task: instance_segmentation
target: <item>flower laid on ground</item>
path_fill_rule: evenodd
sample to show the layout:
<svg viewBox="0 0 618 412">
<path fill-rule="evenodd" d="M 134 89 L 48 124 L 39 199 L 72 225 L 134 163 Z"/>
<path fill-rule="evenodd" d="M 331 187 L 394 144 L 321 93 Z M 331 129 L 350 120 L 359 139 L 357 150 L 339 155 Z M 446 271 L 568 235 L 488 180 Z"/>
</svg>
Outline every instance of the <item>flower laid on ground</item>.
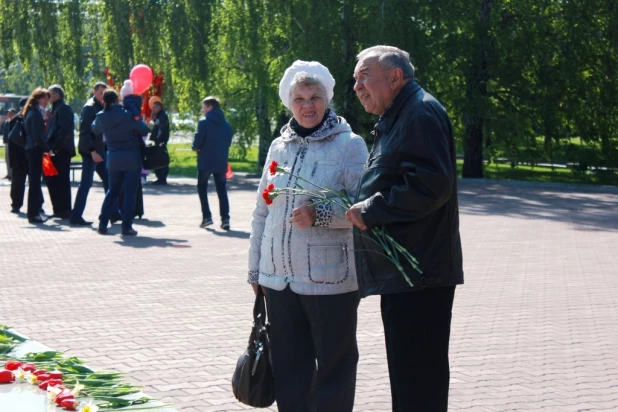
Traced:
<svg viewBox="0 0 618 412">
<path fill-rule="evenodd" d="M 80 409 L 80 412 L 96 412 L 99 410 L 98 406 L 91 402 L 89 403 Z"/>
<path fill-rule="evenodd" d="M 311 197 L 314 205 L 325 203 L 330 203 L 340 207 L 346 211 L 354 204 L 352 200 L 346 193 L 332 189 L 322 187 L 298 175 L 292 173 L 286 168 L 279 166 L 278 162 L 272 161 L 268 168 L 271 176 L 273 176 L 277 173 L 283 173 L 295 177 L 296 181 L 293 187 L 276 188 L 271 182 L 263 191 L 262 196 L 267 205 L 271 205 L 276 197 L 285 192 L 301 195 L 305 195 Z M 379 228 L 375 227 L 370 230 L 374 237 L 360 234 L 363 237 L 379 245 L 383 252 L 382 255 L 391 261 L 399 271 L 410 286 L 413 287 L 414 285 L 405 271 L 402 264 L 401 256 L 418 272 L 422 274 L 422 270 L 419 268 L 417 259 L 406 249 L 387 233 L 385 227 Z M 318 189 L 318 191 L 311 191 L 304 188 L 298 184 L 298 179 Z"/>
</svg>

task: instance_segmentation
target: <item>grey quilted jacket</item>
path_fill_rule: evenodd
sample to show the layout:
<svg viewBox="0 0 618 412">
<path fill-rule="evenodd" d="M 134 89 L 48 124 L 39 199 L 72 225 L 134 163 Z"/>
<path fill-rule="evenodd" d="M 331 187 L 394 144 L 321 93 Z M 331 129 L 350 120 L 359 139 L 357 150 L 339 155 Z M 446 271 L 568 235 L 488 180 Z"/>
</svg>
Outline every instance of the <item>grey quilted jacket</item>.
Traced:
<svg viewBox="0 0 618 412">
<path fill-rule="evenodd" d="M 323 187 L 347 192 L 351 197 L 356 194 L 361 173 L 368 156 L 367 147 L 362 138 L 353 133 L 347 122 L 330 111 L 327 119 L 317 131 L 305 138 L 298 136 L 288 124 L 282 128 L 280 137 L 274 140 L 270 147 L 257 195 L 257 199 L 253 214 L 249 253 L 249 283 L 256 283 L 277 290 L 282 290 L 289 284 L 293 292 L 305 295 L 326 295 L 347 293 L 358 289 L 353 247 L 352 224 L 345 220 L 345 209 L 329 203 L 317 207 L 317 219 L 313 227 L 299 229 L 296 225 L 289 222 L 293 209 L 310 200 L 310 196 L 286 193 L 277 196 L 269 206 L 262 197 L 263 190 L 271 183 L 278 187 L 293 187 L 297 179 L 281 172 L 271 177 L 268 167 L 273 160 L 300 176 Z M 319 190 L 301 181 L 303 188 L 313 191 Z"/>
</svg>

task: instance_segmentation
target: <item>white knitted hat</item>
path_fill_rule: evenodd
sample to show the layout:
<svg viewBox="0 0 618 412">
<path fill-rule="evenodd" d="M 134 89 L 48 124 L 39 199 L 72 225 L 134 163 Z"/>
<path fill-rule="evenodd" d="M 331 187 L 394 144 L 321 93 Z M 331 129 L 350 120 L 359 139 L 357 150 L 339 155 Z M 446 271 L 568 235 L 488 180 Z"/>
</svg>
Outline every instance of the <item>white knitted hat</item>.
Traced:
<svg viewBox="0 0 618 412">
<path fill-rule="evenodd" d="M 334 94 L 335 79 L 332 76 L 327 67 L 318 62 L 313 61 L 309 62 L 300 60 L 296 60 L 285 72 L 284 75 L 279 84 L 279 95 L 281 100 L 286 107 L 290 110 L 290 89 L 292 81 L 297 73 L 304 72 L 313 77 L 317 78 L 324 87 L 326 92 L 328 101 L 331 101 Z"/>
<path fill-rule="evenodd" d="M 126 96 L 134 94 L 133 84 L 131 80 L 125 80 L 123 85 L 121 88 L 120 92 L 120 96 L 124 99 Z"/>
</svg>

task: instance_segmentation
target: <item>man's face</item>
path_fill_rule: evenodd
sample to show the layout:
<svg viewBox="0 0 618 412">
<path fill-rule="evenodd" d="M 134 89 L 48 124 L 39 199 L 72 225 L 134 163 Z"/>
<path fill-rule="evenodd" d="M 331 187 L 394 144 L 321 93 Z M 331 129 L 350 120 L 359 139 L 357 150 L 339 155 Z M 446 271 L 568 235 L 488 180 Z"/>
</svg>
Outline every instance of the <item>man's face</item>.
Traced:
<svg viewBox="0 0 618 412">
<path fill-rule="evenodd" d="M 212 110 L 212 106 L 204 104 L 202 104 L 202 114 L 206 115 L 206 114 Z"/>
<path fill-rule="evenodd" d="M 378 115 L 384 114 L 397 93 L 397 89 L 393 87 L 391 76 L 393 70 L 386 70 L 380 66 L 376 57 L 369 57 L 358 62 L 355 68 L 354 75 L 355 82 L 354 89 L 360 101 L 366 112 Z"/>
<path fill-rule="evenodd" d="M 7 114 L 9 119 L 12 119 L 14 117 L 16 113 L 14 112 L 8 112 L 8 114 Z"/>
<path fill-rule="evenodd" d="M 49 100 L 52 104 L 59 100 L 60 100 L 60 95 L 58 93 L 51 91 L 50 92 L 50 98 Z"/>
<path fill-rule="evenodd" d="M 157 115 L 161 110 L 161 105 L 158 104 L 158 103 L 154 103 L 152 107 L 152 113 L 153 115 Z"/>
<path fill-rule="evenodd" d="M 103 95 L 106 89 L 105 87 L 99 87 L 98 89 L 94 90 L 93 95 L 96 101 L 101 102 L 103 101 Z"/>
</svg>

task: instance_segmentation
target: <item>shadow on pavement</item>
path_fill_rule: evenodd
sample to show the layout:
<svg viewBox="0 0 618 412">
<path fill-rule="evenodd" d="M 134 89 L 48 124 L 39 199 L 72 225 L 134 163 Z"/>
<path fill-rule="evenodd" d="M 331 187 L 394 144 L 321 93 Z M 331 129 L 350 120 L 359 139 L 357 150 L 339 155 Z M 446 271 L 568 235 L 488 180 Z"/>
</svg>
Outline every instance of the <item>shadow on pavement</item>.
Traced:
<svg viewBox="0 0 618 412">
<path fill-rule="evenodd" d="M 144 219 L 146 218 L 143 218 L 139 219 L 135 219 L 133 220 L 133 224 L 143 226 L 155 228 L 165 227 L 166 226 L 163 222 L 154 220 Z"/>
<path fill-rule="evenodd" d="M 483 215 L 503 215 L 517 218 L 551 220 L 571 223 L 576 230 L 595 231 L 618 231 L 618 187 L 558 184 L 511 181 L 497 181 L 464 179 L 459 181 L 459 190 L 460 212 L 464 214 Z"/>
<path fill-rule="evenodd" d="M 214 235 L 222 237 L 227 237 L 245 239 L 249 239 L 251 233 L 247 232 L 235 230 L 223 231 L 217 231 L 214 229 L 210 228 L 206 228 L 205 230 Z"/>
<path fill-rule="evenodd" d="M 122 237 L 121 240 L 115 241 L 118 245 L 136 248 L 164 247 L 183 248 L 188 248 L 192 247 L 187 242 L 187 240 L 177 239 L 158 238 L 154 238 L 143 236 L 139 236 Z"/>
<path fill-rule="evenodd" d="M 28 224 L 29 225 L 24 228 L 31 229 L 37 229 L 39 230 L 56 232 L 66 231 L 63 227 L 62 225 L 54 224 L 50 224 L 50 220 L 45 223 L 41 224 L 32 224 L 28 223 Z"/>
</svg>

